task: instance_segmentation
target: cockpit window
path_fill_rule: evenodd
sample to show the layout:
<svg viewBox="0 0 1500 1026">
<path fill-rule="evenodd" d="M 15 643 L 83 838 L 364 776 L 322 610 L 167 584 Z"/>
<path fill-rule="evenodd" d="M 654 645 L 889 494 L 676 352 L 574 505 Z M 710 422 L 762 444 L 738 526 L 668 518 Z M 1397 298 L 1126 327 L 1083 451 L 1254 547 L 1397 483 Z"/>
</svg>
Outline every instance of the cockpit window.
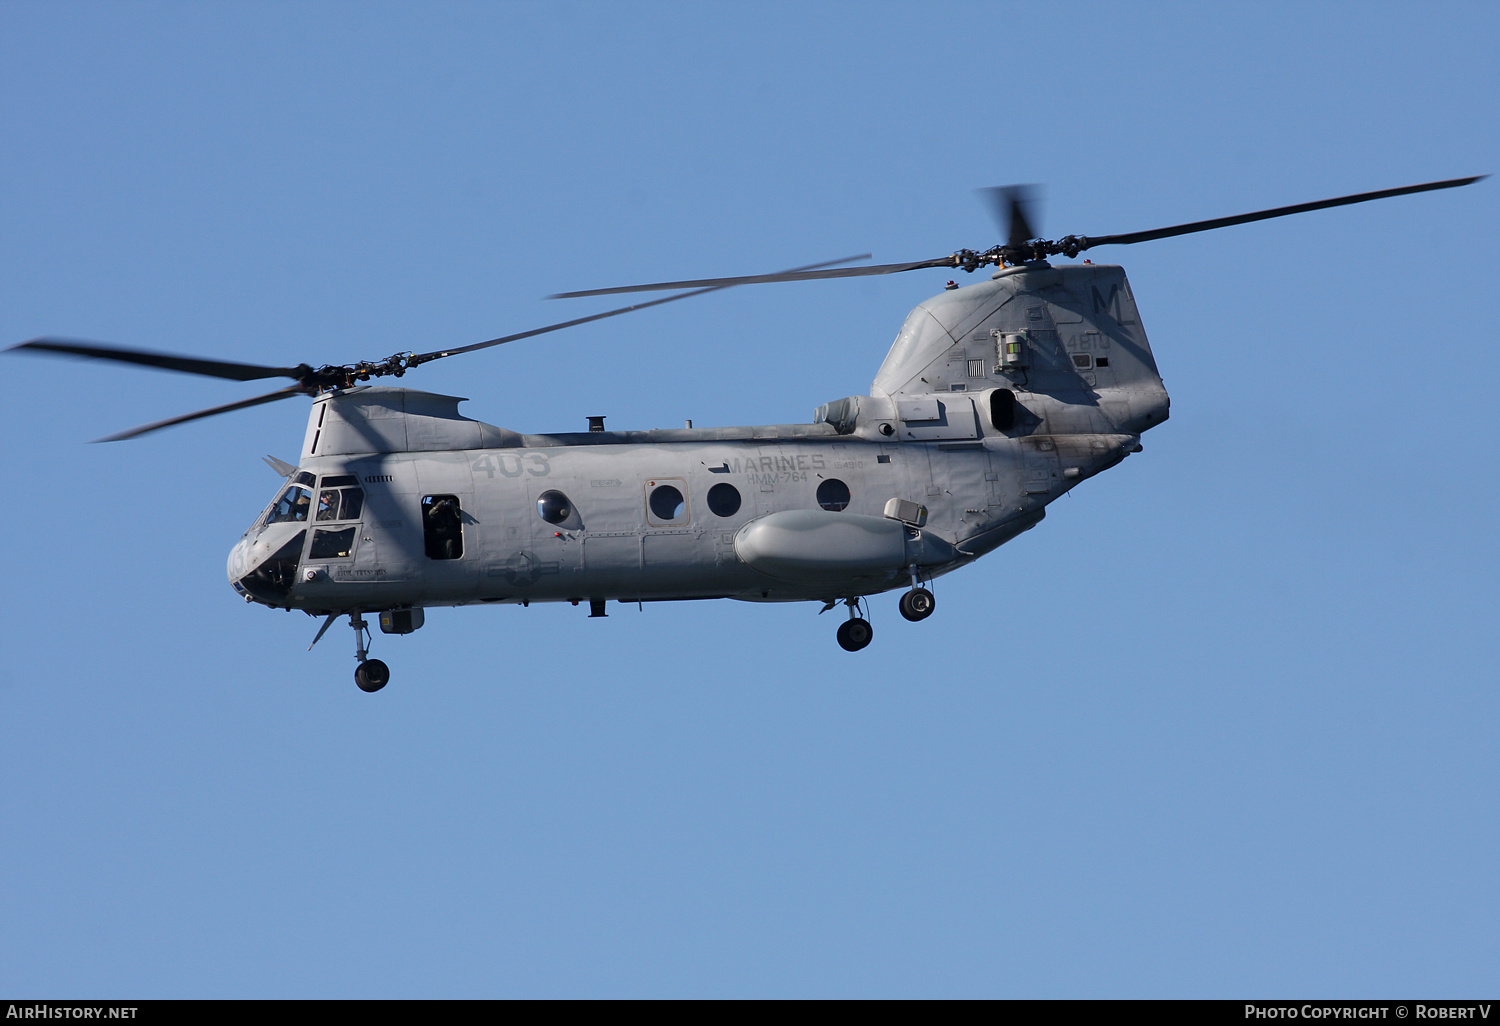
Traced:
<svg viewBox="0 0 1500 1026">
<path fill-rule="evenodd" d="M 316 529 L 308 557 L 315 560 L 324 559 L 347 558 L 351 554 L 354 544 L 357 527 L 352 526 L 342 529 Z"/>
<path fill-rule="evenodd" d="M 325 486 L 319 496 L 317 507 L 316 519 L 320 522 L 342 520 L 358 520 L 362 511 L 363 499 L 363 490 L 356 487 L 352 488 L 332 489 L 326 486 L 330 482 L 342 479 L 325 479 Z"/>
<path fill-rule="evenodd" d="M 307 520 L 312 498 L 311 491 L 296 484 L 286 489 L 267 514 L 266 523 L 271 524 L 290 521 L 299 522 Z"/>
<path fill-rule="evenodd" d="M 310 488 L 314 485 L 315 481 L 314 475 L 308 472 L 303 471 L 297 473 L 293 479 L 293 483 L 305 485 Z"/>
</svg>

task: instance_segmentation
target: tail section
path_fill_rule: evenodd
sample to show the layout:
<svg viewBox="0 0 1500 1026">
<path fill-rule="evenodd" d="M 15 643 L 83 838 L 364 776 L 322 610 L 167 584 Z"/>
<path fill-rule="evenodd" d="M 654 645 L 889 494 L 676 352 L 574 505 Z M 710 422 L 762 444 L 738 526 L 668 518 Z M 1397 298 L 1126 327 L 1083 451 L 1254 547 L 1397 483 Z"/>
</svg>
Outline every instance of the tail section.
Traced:
<svg viewBox="0 0 1500 1026">
<path fill-rule="evenodd" d="M 1097 432 L 1102 425 L 1116 433 L 1137 434 L 1166 419 L 1169 403 L 1125 273 L 1120 266 L 1084 264 L 1056 267 L 1031 265 L 1001 270 L 989 282 L 945 292 L 916 307 L 907 318 L 873 384 L 872 395 L 889 397 L 999 389 L 1009 390 L 1029 409 L 1055 411 L 1051 430 L 1069 431 L 1072 421 Z"/>
</svg>

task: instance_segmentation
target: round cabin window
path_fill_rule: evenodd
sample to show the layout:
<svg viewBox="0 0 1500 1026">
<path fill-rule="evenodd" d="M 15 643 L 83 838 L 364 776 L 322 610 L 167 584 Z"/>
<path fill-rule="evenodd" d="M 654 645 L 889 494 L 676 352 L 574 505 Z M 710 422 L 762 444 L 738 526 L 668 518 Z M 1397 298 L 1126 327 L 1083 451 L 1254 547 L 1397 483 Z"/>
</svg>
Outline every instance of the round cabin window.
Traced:
<svg viewBox="0 0 1500 1026">
<path fill-rule="evenodd" d="M 659 485 L 650 493 L 649 506 L 654 517 L 661 521 L 673 521 L 679 519 L 685 511 L 685 500 L 682 494 L 676 487 L 669 485 Z"/>
<path fill-rule="evenodd" d="M 557 525 L 567 520 L 572 514 L 572 504 L 564 494 L 555 490 L 548 490 L 540 495 L 537 501 L 538 512 L 542 519 L 550 524 Z"/>
<path fill-rule="evenodd" d="M 736 487 L 729 483 L 721 482 L 711 487 L 707 494 L 707 501 L 710 511 L 718 517 L 730 517 L 739 511 L 742 501 L 740 493 Z"/>
<path fill-rule="evenodd" d="M 819 505 L 822 509 L 835 512 L 842 511 L 848 506 L 851 500 L 851 494 L 847 485 L 839 479 L 827 479 L 818 486 L 816 497 Z"/>
</svg>

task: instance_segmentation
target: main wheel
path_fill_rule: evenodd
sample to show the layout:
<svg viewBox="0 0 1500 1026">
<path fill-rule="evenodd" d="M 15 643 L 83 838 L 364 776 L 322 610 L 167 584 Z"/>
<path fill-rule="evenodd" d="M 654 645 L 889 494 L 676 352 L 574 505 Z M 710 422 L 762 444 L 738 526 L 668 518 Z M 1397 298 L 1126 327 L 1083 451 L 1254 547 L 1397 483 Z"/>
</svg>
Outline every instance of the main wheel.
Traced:
<svg viewBox="0 0 1500 1026">
<path fill-rule="evenodd" d="M 922 620 L 931 615 L 935 608 L 935 599 L 932 593 L 926 589 L 918 587 L 902 595 L 899 604 L 899 609 L 902 616 L 908 620 L 914 622 Z"/>
<path fill-rule="evenodd" d="M 390 671 L 387 665 L 378 659 L 370 659 L 361 664 L 355 671 L 355 679 L 359 688 L 368 693 L 377 692 L 387 684 L 390 678 Z"/>
<path fill-rule="evenodd" d="M 861 650 L 869 644 L 873 637 L 873 629 L 867 621 L 861 618 L 854 618 L 847 621 L 838 628 L 837 639 L 840 646 L 845 650 L 851 652 Z"/>
</svg>

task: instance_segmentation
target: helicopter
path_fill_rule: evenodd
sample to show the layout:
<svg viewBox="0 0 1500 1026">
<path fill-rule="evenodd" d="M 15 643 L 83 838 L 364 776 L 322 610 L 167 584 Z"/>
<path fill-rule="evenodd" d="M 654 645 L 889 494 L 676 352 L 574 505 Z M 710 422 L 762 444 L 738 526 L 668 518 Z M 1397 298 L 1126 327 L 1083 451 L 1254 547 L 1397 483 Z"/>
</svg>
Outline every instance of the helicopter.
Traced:
<svg viewBox="0 0 1500 1026">
<path fill-rule="evenodd" d="M 229 584 L 247 602 L 323 617 L 313 645 L 343 616 L 355 632 L 356 685 L 376 693 L 391 680 L 388 664 L 369 656 L 371 614 L 384 634 L 405 635 L 423 627 L 427 608 L 476 604 L 587 603 L 590 618 L 607 616 L 607 604 L 727 598 L 759 602 L 819 602 L 823 612 L 846 607 L 835 640 L 848 652 L 862 651 L 874 636 L 865 614 L 870 597 L 898 589 L 900 615 L 917 623 L 936 611 L 932 580 L 973 562 L 1042 522 L 1048 505 L 1083 481 L 1142 451 L 1141 435 L 1169 418 L 1170 403 L 1123 267 L 1109 264 L 1049 262 L 1103 245 L 1127 245 L 1338 206 L 1472 184 L 1483 175 L 1368 192 L 1128 234 L 1040 239 L 1032 229 L 1033 195 L 1026 186 L 986 190 L 1007 241 L 992 247 L 907 263 L 849 266 L 868 254 L 762 275 L 672 281 L 556 294 L 557 299 L 651 291 L 674 294 L 462 347 L 341 365 L 272 367 L 47 337 L 10 347 L 12 352 L 98 359 L 240 381 L 287 377 L 294 383 L 262 395 L 132 428 L 99 441 L 123 440 L 190 421 L 297 396 L 313 399 L 298 464 L 265 457 L 284 482 L 228 554 Z M 460 415 L 461 398 L 367 382 L 404 375 L 428 363 L 734 286 L 952 268 L 972 272 L 989 267 L 989 279 L 961 287 L 954 281 L 909 312 L 868 392 L 822 404 L 807 424 L 618 431 L 591 415 L 586 431 L 529 435 Z"/>
</svg>

